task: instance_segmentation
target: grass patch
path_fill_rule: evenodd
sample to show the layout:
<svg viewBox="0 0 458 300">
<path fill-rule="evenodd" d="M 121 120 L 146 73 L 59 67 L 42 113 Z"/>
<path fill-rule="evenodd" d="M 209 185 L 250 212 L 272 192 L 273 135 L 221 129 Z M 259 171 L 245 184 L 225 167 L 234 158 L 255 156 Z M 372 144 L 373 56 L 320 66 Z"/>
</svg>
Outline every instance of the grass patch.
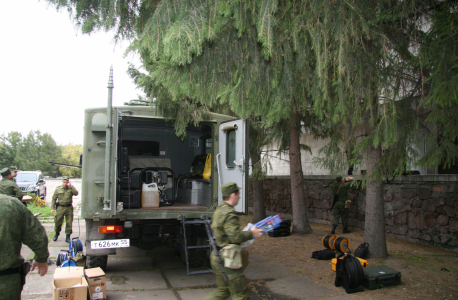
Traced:
<svg viewBox="0 0 458 300">
<path fill-rule="evenodd" d="M 442 257 L 435 257 L 435 261 L 439 263 L 445 263 L 445 259 Z"/>
<path fill-rule="evenodd" d="M 35 205 L 31 204 L 30 204 L 26 207 L 34 214 L 40 213 L 42 214 L 38 216 L 41 217 L 45 217 L 52 216 L 51 213 L 51 208 L 48 206 L 41 206 L 39 207 Z"/>
<path fill-rule="evenodd" d="M 413 257 L 409 257 L 406 262 L 408 264 L 414 264 L 423 263 L 427 262 L 428 259 L 425 257 L 415 256 L 411 256 Z"/>
</svg>

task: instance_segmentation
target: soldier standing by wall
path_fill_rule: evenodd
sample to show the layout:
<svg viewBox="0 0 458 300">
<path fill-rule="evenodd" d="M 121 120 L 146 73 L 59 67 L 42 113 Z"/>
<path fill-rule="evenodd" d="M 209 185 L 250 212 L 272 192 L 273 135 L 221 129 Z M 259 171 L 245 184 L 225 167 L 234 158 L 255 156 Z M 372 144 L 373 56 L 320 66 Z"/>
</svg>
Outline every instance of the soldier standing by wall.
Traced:
<svg viewBox="0 0 458 300">
<path fill-rule="evenodd" d="M 10 169 L 8 168 L 2 168 L 4 169 L 0 170 L 0 174 L 2 175 L 2 179 L 0 181 L 0 194 L 11 196 L 16 198 L 20 201 L 22 200 L 23 194 L 21 190 L 14 181 L 14 177 Z"/>
<path fill-rule="evenodd" d="M 335 234 L 335 230 L 339 223 L 339 218 L 342 218 L 343 233 L 352 233 L 348 229 L 348 223 L 349 207 L 350 203 L 348 199 L 348 192 L 351 185 L 350 181 L 354 179 L 353 177 L 342 178 L 342 176 L 336 176 L 336 182 L 330 185 L 333 192 L 337 197 L 337 201 L 334 203 L 333 210 L 333 219 L 332 223 L 333 225 L 332 229 L 331 234 Z"/>
<path fill-rule="evenodd" d="M 34 260 L 32 264 L 32 272 L 37 266 L 39 275 L 44 276 L 48 270 L 48 265 L 47 261 L 49 254 L 47 246 L 48 242 L 46 231 L 36 217 L 14 197 L 0 195 L 0 294 L 0 299 L 16 300 L 21 299 L 21 292 L 25 283 L 24 258 L 20 255 L 22 244 L 27 245 L 35 254 Z"/>
<path fill-rule="evenodd" d="M 253 226 L 250 231 L 240 231 L 239 218 L 234 209 L 240 199 L 239 192 L 239 188 L 233 181 L 220 186 L 224 201 L 218 207 L 214 213 L 211 226 L 215 235 L 217 247 L 219 251 L 226 246 L 233 244 L 238 245 L 253 238 L 257 238 L 262 235 L 262 231 Z M 212 267 L 215 272 L 216 277 L 217 289 L 205 298 L 205 300 L 216 299 L 227 299 L 230 295 L 233 300 L 246 299 L 250 299 L 250 294 L 245 277 L 243 272 L 247 265 L 248 261 L 238 269 L 234 269 L 225 267 L 222 270 L 217 258 L 213 252 L 210 258 Z M 225 280 L 222 272 L 223 270 L 227 277 L 227 283 Z M 224 266 L 224 258 L 221 257 L 222 262 Z M 241 252 L 238 254 L 243 256 Z"/>
<path fill-rule="evenodd" d="M 67 176 L 64 176 L 62 180 L 62 186 L 57 187 L 53 195 L 52 200 L 51 209 L 52 207 L 51 213 L 53 216 L 55 211 L 54 208 L 56 208 L 55 225 L 55 234 L 52 241 L 57 241 L 58 236 L 59 236 L 64 218 L 65 216 L 66 224 L 65 230 L 66 236 L 66 242 L 69 243 L 70 241 L 70 236 L 72 233 L 73 209 L 72 202 L 72 197 L 78 195 L 78 191 L 72 186 Z"/>
</svg>

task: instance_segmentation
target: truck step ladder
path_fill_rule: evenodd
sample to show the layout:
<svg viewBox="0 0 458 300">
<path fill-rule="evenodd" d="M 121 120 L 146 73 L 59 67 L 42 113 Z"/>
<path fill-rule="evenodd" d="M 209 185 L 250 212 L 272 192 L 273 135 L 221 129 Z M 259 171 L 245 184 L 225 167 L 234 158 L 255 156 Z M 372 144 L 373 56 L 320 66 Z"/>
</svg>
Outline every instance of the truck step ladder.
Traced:
<svg viewBox="0 0 458 300">
<path fill-rule="evenodd" d="M 211 273 L 214 273 L 213 269 L 194 271 L 190 271 L 189 262 L 188 250 L 199 249 L 208 249 L 214 252 L 216 255 L 221 266 L 221 259 L 218 251 L 216 247 L 215 238 L 211 227 L 211 223 L 209 219 L 207 214 L 205 214 L 205 219 L 201 220 L 191 220 L 187 221 L 184 215 L 182 217 L 183 233 L 184 239 L 186 262 L 187 272 L 188 276 L 191 275 Z M 207 245 L 191 246 L 187 246 L 186 225 L 199 225 L 202 224 L 205 226 L 209 244 Z M 224 273 L 222 274 L 226 277 Z"/>
</svg>

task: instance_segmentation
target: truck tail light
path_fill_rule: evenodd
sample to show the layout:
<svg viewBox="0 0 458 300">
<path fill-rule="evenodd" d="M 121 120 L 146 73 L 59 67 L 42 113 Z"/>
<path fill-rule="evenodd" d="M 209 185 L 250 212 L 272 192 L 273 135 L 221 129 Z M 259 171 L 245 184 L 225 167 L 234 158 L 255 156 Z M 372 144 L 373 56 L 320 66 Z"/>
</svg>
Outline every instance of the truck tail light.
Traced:
<svg viewBox="0 0 458 300">
<path fill-rule="evenodd" d="M 99 226 L 98 228 L 98 232 L 101 233 L 108 233 L 106 234 L 113 233 L 122 233 L 123 229 L 123 227 L 119 225 L 109 225 L 105 226 Z"/>
</svg>

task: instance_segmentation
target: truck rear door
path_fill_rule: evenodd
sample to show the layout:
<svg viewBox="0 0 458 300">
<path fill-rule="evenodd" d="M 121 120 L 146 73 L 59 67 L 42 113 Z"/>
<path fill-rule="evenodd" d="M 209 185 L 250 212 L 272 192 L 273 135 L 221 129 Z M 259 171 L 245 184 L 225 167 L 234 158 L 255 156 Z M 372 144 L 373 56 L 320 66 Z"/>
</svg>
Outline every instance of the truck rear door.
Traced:
<svg viewBox="0 0 458 300">
<path fill-rule="evenodd" d="M 248 213 L 248 183 L 249 179 L 248 152 L 248 119 L 243 120 L 239 119 L 224 122 L 220 124 L 218 131 L 219 135 L 219 152 L 217 156 L 219 187 L 228 182 L 235 182 L 240 188 L 241 186 L 239 203 L 234 207 L 235 211 L 243 213 Z M 222 202 L 221 188 L 218 188 L 218 204 Z"/>
</svg>

